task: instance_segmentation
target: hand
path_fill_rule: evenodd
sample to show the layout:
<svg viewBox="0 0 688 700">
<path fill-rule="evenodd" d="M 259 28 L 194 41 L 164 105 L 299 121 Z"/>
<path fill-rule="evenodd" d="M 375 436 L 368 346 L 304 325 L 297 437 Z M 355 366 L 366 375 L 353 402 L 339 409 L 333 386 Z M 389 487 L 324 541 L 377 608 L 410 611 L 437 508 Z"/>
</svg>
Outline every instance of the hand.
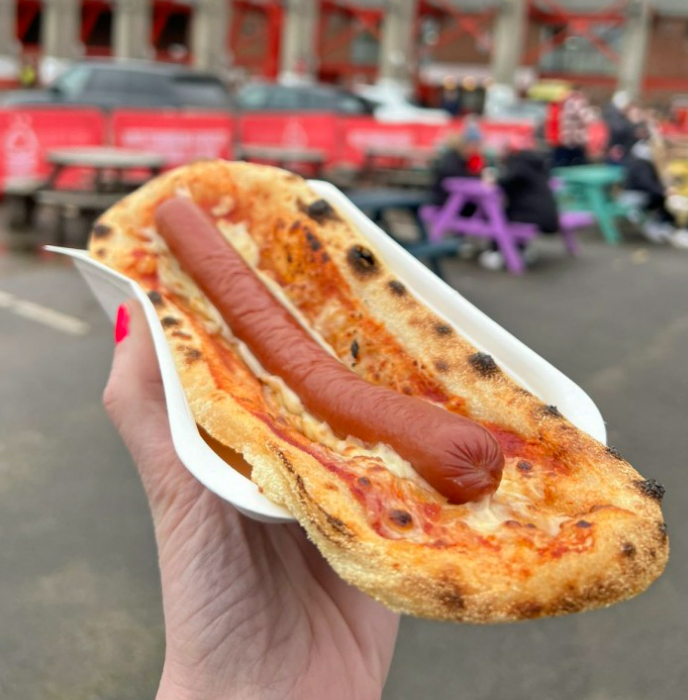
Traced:
<svg viewBox="0 0 688 700">
<path fill-rule="evenodd" d="M 248 519 L 199 484 L 177 459 L 171 441 L 160 375 L 144 313 L 138 304 L 130 301 L 119 313 L 116 335 L 120 340 L 116 347 L 111 374 L 104 395 L 105 406 L 137 465 L 150 504 L 158 548 L 166 638 L 166 655 L 157 700 L 271 699 L 368 700 L 379 698 L 391 662 L 399 617 L 341 580 L 333 571 L 297 525 L 264 525 Z"/>
</svg>

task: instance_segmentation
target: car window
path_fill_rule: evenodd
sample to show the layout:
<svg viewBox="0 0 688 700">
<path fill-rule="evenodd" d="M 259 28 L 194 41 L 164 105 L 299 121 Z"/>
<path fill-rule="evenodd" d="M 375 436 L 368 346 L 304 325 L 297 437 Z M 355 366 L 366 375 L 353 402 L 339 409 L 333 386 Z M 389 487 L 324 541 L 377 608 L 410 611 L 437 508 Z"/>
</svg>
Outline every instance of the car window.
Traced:
<svg viewBox="0 0 688 700">
<path fill-rule="evenodd" d="M 288 111 L 296 111 L 304 108 L 306 101 L 304 91 L 298 88 L 282 86 L 274 86 L 270 94 L 268 102 L 268 108 L 277 110 Z"/>
<path fill-rule="evenodd" d="M 179 100 L 181 104 L 186 106 L 209 107 L 229 107 L 230 103 L 228 91 L 221 82 L 213 79 L 185 78 L 176 78 L 173 84 Z"/>
<path fill-rule="evenodd" d="M 367 103 L 363 100 L 356 96 L 343 93 L 339 95 L 338 104 L 338 111 L 347 114 L 371 114 L 373 110 L 372 106 Z"/>
<path fill-rule="evenodd" d="M 264 85 L 248 85 L 242 89 L 239 94 L 238 101 L 240 108 L 246 110 L 258 110 L 267 108 L 270 91 L 270 86 Z"/>
<path fill-rule="evenodd" d="M 60 93 L 69 98 L 74 98 L 82 94 L 92 72 L 92 69 L 86 66 L 78 66 L 66 72 L 55 82 L 54 86 Z"/>
<path fill-rule="evenodd" d="M 336 101 L 332 92 L 333 91 L 315 88 L 312 88 L 304 91 L 302 108 L 312 110 L 331 111 L 336 109 Z"/>
<path fill-rule="evenodd" d="M 116 93 L 120 95 L 126 92 L 127 86 L 127 71 L 106 69 L 108 70 L 91 69 L 91 74 L 86 87 L 86 92 L 110 94 Z"/>
<path fill-rule="evenodd" d="M 169 79 L 164 76 L 142 72 L 128 71 L 125 80 L 125 96 L 129 96 L 134 100 L 138 102 L 144 102 L 158 103 L 163 102 L 172 104 L 174 101 Z"/>
</svg>

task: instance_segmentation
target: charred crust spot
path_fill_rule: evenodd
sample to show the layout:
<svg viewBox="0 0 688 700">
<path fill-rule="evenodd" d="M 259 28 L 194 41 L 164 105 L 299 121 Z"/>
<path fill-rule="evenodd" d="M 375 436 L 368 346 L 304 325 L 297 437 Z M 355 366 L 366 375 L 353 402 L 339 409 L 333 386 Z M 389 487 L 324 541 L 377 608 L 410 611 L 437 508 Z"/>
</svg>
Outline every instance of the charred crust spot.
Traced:
<svg viewBox="0 0 688 700">
<path fill-rule="evenodd" d="M 149 298 L 154 305 L 154 306 L 159 307 L 164 304 L 163 299 L 160 293 L 156 291 L 151 291 L 147 294 Z"/>
<path fill-rule="evenodd" d="M 507 520 L 503 523 L 505 527 L 513 528 L 518 527 L 522 526 L 520 522 L 515 520 Z"/>
<path fill-rule="evenodd" d="M 541 615 L 544 609 L 541 603 L 527 601 L 527 602 L 519 603 L 513 606 L 512 611 L 515 618 L 533 618 Z"/>
<path fill-rule="evenodd" d="M 413 520 L 411 514 L 404 510 L 400 509 L 393 509 L 389 511 L 389 518 L 397 527 L 404 528 L 409 528 L 412 524 Z"/>
<path fill-rule="evenodd" d="M 533 467 L 531 463 L 527 461 L 523 460 L 520 460 L 517 464 L 517 468 L 519 471 L 526 472 L 526 473 L 532 471 Z"/>
<path fill-rule="evenodd" d="M 200 350 L 193 348 L 184 348 L 184 356 L 186 360 L 189 364 L 194 362 L 198 360 L 203 356 Z"/>
<path fill-rule="evenodd" d="M 588 521 L 584 520 L 579 520 L 576 524 L 577 527 L 585 529 L 592 527 L 592 523 Z"/>
<path fill-rule="evenodd" d="M 363 488 L 367 488 L 371 486 L 371 482 L 369 478 L 364 476 L 362 476 L 357 479 L 357 484 Z"/>
<path fill-rule="evenodd" d="M 451 327 L 445 324 L 438 324 L 434 326 L 435 333 L 439 336 L 448 336 L 452 334 L 452 330 Z"/>
<path fill-rule="evenodd" d="M 559 410 L 555 405 L 546 405 L 542 407 L 543 414 L 550 416 L 558 418 L 562 418 L 563 416 Z"/>
<path fill-rule="evenodd" d="M 104 238 L 108 236 L 112 233 L 112 228 L 106 224 L 100 223 L 96 223 L 92 230 L 93 236 L 100 239 Z"/>
<path fill-rule="evenodd" d="M 636 553 L 636 547 L 632 543 L 627 542 L 622 545 L 621 552 L 624 557 L 629 558 L 633 558 Z"/>
<path fill-rule="evenodd" d="M 444 360 L 439 359 L 441 360 L 436 360 L 434 361 L 434 365 L 437 370 L 442 373 L 447 372 L 449 368 L 449 364 Z"/>
<path fill-rule="evenodd" d="M 171 335 L 176 338 L 188 340 L 192 338 L 192 335 L 183 331 L 177 330 L 171 331 Z"/>
<path fill-rule="evenodd" d="M 392 280 L 388 282 L 388 286 L 393 295 L 400 297 L 405 295 L 406 289 L 404 285 L 400 281 L 396 280 Z"/>
<path fill-rule="evenodd" d="M 299 208 L 308 216 L 319 224 L 322 224 L 328 221 L 339 221 L 340 217 L 331 205 L 325 199 L 318 199 L 308 205 L 304 205 L 303 202 L 299 202 Z"/>
<path fill-rule="evenodd" d="M 314 252 L 319 251 L 322 247 L 322 245 L 318 238 L 307 228 L 304 229 L 307 242 L 310 248 Z"/>
<path fill-rule="evenodd" d="M 483 352 L 476 352 L 468 358 L 470 364 L 478 373 L 485 377 L 491 377 L 499 373 L 500 369 L 491 355 Z"/>
<path fill-rule="evenodd" d="M 100 258 L 102 258 L 106 256 L 107 252 L 107 250 L 103 248 L 99 248 L 95 250 L 95 255 Z"/>
<path fill-rule="evenodd" d="M 349 250 L 347 254 L 347 260 L 354 272 L 361 276 L 369 276 L 377 274 L 379 270 L 377 266 L 377 262 L 372 252 L 363 246 L 357 245 L 353 245 Z"/>
<path fill-rule="evenodd" d="M 350 349 L 352 357 L 356 360 L 359 358 L 359 354 L 360 348 L 358 343 L 356 339 L 354 339 L 351 344 Z"/>
<path fill-rule="evenodd" d="M 667 522 L 663 522 L 659 523 L 658 528 L 662 542 L 666 541 L 666 540 L 668 536 L 668 527 L 666 523 Z"/>
<path fill-rule="evenodd" d="M 637 487 L 644 495 L 657 501 L 661 501 L 665 494 L 665 488 L 661 483 L 654 479 L 648 479 L 646 480 L 639 480 L 635 482 Z"/>
<path fill-rule="evenodd" d="M 330 257 L 326 251 L 324 251 L 321 256 L 321 261 L 322 263 L 326 263 L 330 261 Z"/>
<path fill-rule="evenodd" d="M 406 395 L 412 395 L 412 389 L 408 386 L 404 386 L 402 389 L 402 393 L 403 393 Z"/>
<path fill-rule="evenodd" d="M 537 526 L 533 523 L 528 523 L 524 526 L 527 528 L 532 529 L 537 529 Z"/>
<path fill-rule="evenodd" d="M 301 225 L 301 221 L 297 219 L 298 220 L 294 220 L 289 229 L 290 232 L 292 233 L 300 229 Z"/>
<path fill-rule="evenodd" d="M 606 452 L 611 456 L 618 460 L 623 461 L 624 461 L 624 459 L 618 450 L 618 449 L 612 446 L 607 446 L 606 448 Z"/>
<path fill-rule="evenodd" d="M 171 316 L 166 316 L 161 319 L 161 323 L 164 328 L 169 328 L 174 327 L 179 325 L 180 323 L 179 319 L 175 318 Z"/>
<path fill-rule="evenodd" d="M 438 597 L 441 603 L 446 607 L 452 610 L 460 610 L 464 609 L 465 605 L 464 597 L 461 591 L 456 586 L 452 589 L 446 590 L 439 593 Z"/>
</svg>

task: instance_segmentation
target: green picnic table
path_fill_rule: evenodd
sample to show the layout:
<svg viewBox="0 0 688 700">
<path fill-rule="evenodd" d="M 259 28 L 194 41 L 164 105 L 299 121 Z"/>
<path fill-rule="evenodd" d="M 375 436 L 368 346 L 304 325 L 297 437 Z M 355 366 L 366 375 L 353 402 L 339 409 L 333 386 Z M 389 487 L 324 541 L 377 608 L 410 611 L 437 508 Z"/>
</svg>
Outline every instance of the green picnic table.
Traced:
<svg viewBox="0 0 688 700">
<path fill-rule="evenodd" d="M 622 167 L 610 165 L 582 165 L 560 168 L 556 168 L 553 172 L 554 177 L 558 179 L 562 186 L 558 194 L 562 208 L 571 211 L 587 211 L 594 214 L 604 237 L 607 243 L 614 245 L 620 243 L 621 237 L 614 218 L 627 213 L 619 203 L 615 202 L 612 196 L 612 187 L 623 182 L 626 173 Z"/>
</svg>

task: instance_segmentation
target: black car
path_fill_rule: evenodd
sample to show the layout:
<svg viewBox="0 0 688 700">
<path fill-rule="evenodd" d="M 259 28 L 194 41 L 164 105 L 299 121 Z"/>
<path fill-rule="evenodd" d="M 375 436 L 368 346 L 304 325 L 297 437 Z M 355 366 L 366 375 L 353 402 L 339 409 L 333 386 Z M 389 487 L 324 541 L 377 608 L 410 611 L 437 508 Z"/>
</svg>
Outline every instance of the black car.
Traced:
<svg viewBox="0 0 688 700">
<path fill-rule="evenodd" d="M 0 95 L 0 105 L 16 106 L 43 104 L 93 106 L 106 109 L 118 107 L 191 107 L 228 110 L 232 107 L 229 90 L 219 78 L 213 74 L 197 72 L 183 66 L 169 64 L 142 62 L 112 62 L 86 61 L 75 64 L 64 73 L 48 89 L 16 90 Z"/>
<path fill-rule="evenodd" d="M 270 83 L 250 83 L 240 90 L 237 97 L 237 106 L 242 111 L 326 111 L 345 114 L 364 115 L 373 115 L 374 105 L 369 101 L 343 89 L 327 85 L 285 85 Z"/>
</svg>

